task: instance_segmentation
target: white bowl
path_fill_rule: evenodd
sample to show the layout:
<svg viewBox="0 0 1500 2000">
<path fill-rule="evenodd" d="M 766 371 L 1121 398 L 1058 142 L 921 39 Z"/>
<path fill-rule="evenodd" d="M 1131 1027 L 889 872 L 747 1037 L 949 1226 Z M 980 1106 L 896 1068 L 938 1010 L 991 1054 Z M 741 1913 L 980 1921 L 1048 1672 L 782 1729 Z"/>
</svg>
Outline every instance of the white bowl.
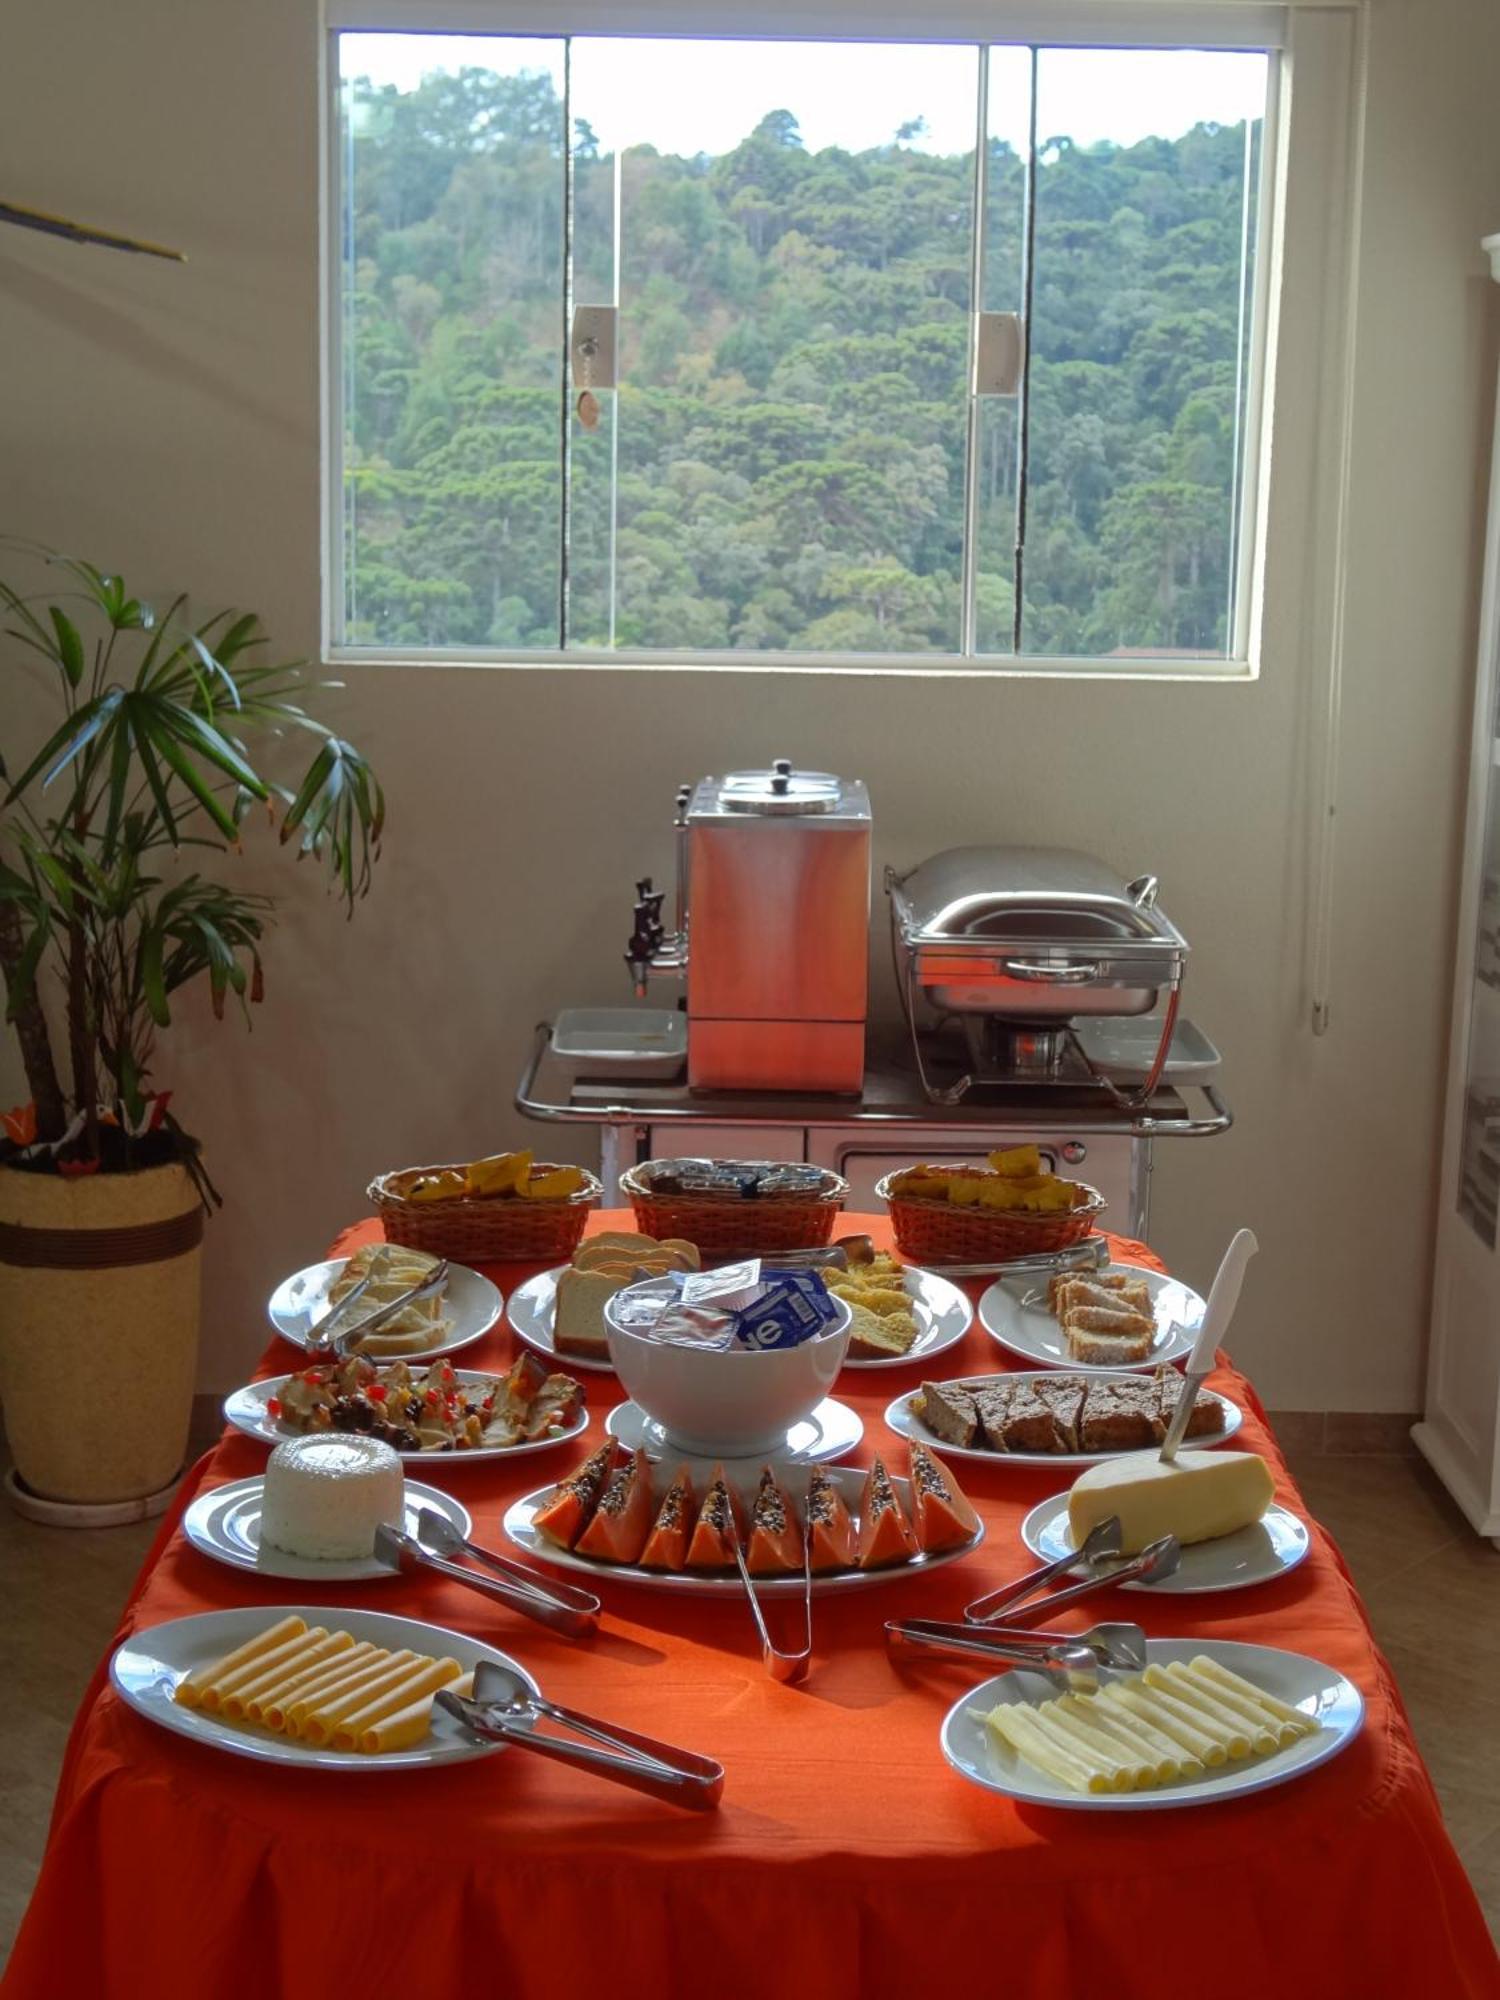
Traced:
<svg viewBox="0 0 1500 2000">
<path fill-rule="evenodd" d="M 659 1341 L 617 1325 L 607 1300 L 605 1314 L 610 1361 L 628 1393 L 646 1414 L 664 1427 L 670 1445 L 692 1457 L 728 1458 L 770 1453 L 783 1444 L 788 1430 L 806 1417 L 827 1397 L 844 1362 L 852 1317 L 846 1301 L 835 1299 L 839 1315 L 823 1333 L 792 1347 L 753 1351 L 696 1348 Z"/>
</svg>

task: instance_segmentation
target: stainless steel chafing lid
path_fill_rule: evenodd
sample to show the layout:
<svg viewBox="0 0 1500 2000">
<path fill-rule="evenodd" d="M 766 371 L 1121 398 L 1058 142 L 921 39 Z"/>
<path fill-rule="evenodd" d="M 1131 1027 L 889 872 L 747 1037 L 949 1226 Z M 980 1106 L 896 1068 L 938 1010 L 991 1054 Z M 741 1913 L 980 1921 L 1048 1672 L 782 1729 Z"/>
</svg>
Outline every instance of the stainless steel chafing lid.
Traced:
<svg viewBox="0 0 1500 2000">
<path fill-rule="evenodd" d="M 723 815 L 758 816 L 816 816 L 860 819 L 869 818 L 869 802 L 863 783 L 825 772 L 795 770 L 790 759 L 778 758 L 769 769 L 736 772 L 701 780 L 688 807 L 690 820 Z"/>
<path fill-rule="evenodd" d="M 1033 943 L 1094 949 L 1111 944 L 1186 952 L 1186 940 L 1155 906 L 1156 880 L 1148 875 L 1128 884 L 1107 865 L 1083 853 L 1063 849 L 996 846 L 952 849 L 934 856 L 903 877 L 888 877 L 894 908 L 905 943 L 953 946 Z"/>
</svg>

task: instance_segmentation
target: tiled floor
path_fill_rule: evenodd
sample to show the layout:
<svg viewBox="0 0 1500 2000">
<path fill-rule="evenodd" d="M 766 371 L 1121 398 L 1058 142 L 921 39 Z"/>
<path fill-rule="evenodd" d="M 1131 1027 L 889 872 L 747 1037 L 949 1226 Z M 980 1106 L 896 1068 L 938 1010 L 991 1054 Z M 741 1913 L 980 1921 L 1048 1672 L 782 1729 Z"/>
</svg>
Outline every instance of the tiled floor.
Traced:
<svg viewBox="0 0 1500 2000">
<path fill-rule="evenodd" d="M 1315 1456 L 1292 1452 L 1292 1467 L 1313 1512 L 1338 1538 L 1404 1694 L 1453 1837 L 1500 1940 L 1500 1699 L 1490 1666 L 1500 1648 L 1500 1554 L 1473 1534 L 1422 1461 L 1405 1455 Z M 95 1532 L 50 1531 L 25 1522 L 0 1503 L 0 1574 L 7 1580 L 7 1616 L 0 1624 L 0 1682 L 13 1696 L 0 1707 L 0 1763 L 10 1810 L 0 1821 L 0 1965 L 25 1907 L 44 1843 L 55 1776 L 75 1706 L 113 1630 L 117 1613 L 154 1531 L 153 1524 Z M 1434 1633 L 1464 1633 L 1465 1648 L 1443 1647 L 1440 1684 Z"/>
</svg>

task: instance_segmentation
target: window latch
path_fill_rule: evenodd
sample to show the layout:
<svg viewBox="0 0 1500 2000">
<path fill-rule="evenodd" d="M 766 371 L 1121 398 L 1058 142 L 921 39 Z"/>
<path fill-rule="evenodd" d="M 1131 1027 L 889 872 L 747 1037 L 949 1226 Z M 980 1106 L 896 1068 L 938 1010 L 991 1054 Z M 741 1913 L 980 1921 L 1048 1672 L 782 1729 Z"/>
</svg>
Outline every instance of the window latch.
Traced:
<svg viewBox="0 0 1500 2000">
<path fill-rule="evenodd" d="M 1025 323 L 1021 314 L 1007 312 L 980 312 L 975 315 L 974 372 L 973 393 L 978 396 L 1012 396 L 1019 393 L 1023 374 L 1025 350 Z"/>
</svg>

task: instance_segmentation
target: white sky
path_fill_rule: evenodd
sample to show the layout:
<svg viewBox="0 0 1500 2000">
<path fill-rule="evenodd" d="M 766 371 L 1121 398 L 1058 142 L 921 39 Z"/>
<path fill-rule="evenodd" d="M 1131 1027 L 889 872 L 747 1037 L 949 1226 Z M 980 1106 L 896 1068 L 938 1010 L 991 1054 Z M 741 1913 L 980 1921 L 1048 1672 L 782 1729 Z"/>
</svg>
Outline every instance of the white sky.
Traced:
<svg viewBox="0 0 1500 2000">
<path fill-rule="evenodd" d="M 926 150 L 956 155 L 973 146 L 977 52 L 973 48 L 912 44 L 788 43 L 574 38 L 572 62 L 572 112 L 592 125 L 605 152 L 642 142 L 681 156 L 729 151 L 773 108 L 792 111 L 810 152 L 835 144 L 855 152 L 890 142 L 901 124 L 924 117 L 928 129 L 914 143 Z M 1247 53 L 1060 49 L 1044 52 L 1039 64 L 1038 133 L 1040 140 L 1065 134 L 1085 146 L 1106 138 L 1129 144 L 1151 134 L 1173 139 L 1203 120 L 1231 125 L 1265 110 L 1266 58 Z M 362 33 L 341 35 L 340 73 L 412 89 L 427 72 L 472 66 L 550 72 L 561 85 L 561 44 L 555 39 Z M 991 133 L 1025 147 L 1027 56 L 1022 49 L 995 49 L 990 56 Z"/>
</svg>

